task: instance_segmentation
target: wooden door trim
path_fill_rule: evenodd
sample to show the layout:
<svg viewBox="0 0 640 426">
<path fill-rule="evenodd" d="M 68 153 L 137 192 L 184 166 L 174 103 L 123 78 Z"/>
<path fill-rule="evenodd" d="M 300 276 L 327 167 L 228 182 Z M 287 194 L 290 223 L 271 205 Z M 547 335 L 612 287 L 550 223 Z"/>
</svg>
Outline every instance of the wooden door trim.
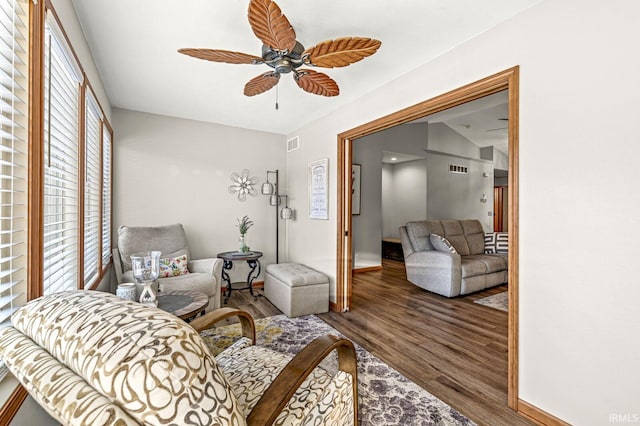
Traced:
<svg viewBox="0 0 640 426">
<path fill-rule="evenodd" d="M 337 247 L 336 304 L 331 306 L 337 311 L 347 311 L 350 307 L 350 297 L 352 285 L 351 271 L 352 267 L 351 248 L 351 200 L 346 188 L 350 188 L 352 140 L 426 116 L 508 89 L 509 103 L 509 173 L 508 228 L 510 241 L 509 254 L 509 286 L 508 341 L 508 406 L 518 411 L 518 266 L 519 262 L 518 193 L 518 169 L 519 141 L 518 137 L 519 89 L 519 67 L 516 66 L 488 77 L 359 126 L 339 134 L 337 139 L 338 177 Z"/>
</svg>

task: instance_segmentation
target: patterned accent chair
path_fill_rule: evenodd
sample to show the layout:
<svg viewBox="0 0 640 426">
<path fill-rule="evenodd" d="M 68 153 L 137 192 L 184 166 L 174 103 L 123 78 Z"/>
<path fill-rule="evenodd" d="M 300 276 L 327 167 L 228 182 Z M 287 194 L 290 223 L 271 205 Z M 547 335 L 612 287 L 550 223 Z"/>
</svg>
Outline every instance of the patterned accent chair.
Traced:
<svg viewBox="0 0 640 426">
<path fill-rule="evenodd" d="M 135 283 L 132 272 L 130 256 L 135 253 L 156 250 L 161 251 L 161 259 L 177 258 L 186 254 L 188 274 L 173 276 L 157 279 L 158 283 L 162 291 L 195 291 L 203 293 L 209 297 L 207 312 L 220 307 L 220 291 L 223 260 L 218 258 L 198 259 L 192 259 L 185 232 L 181 223 L 163 226 L 149 227 L 135 226 L 120 226 L 118 230 L 118 247 L 113 250 L 114 267 L 118 284 L 125 282 Z M 136 283 L 136 291 L 138 299 L 142 290 L 142 285 Z"/>
<path fill-rule="evenodd" d="M 198 318 L 190 325 L 164 311 L 121 299 L 111 294 L 92 291 L 60 293 L 35 299 L 18 310 L 12 317 L 12 325 L 0 330 L 0 357 L 35 400 L 63 425 L 271 425 L 353 425 L 357 423 L 357 379 L 355 351 L 352 342 L 328 335 L 316 339 L 291 359 L 284 355 L 255 345 L 255 327 L 250 314 L 227 307 Z M 198 331 L 209 327 L 216 322 L 234 315 L 240 318 L 244 337 L 216 357 L 212 355 Z M 317 365 L 334 349 L 338 355 L 338 371 L 331 373 Z"/>
</svg>

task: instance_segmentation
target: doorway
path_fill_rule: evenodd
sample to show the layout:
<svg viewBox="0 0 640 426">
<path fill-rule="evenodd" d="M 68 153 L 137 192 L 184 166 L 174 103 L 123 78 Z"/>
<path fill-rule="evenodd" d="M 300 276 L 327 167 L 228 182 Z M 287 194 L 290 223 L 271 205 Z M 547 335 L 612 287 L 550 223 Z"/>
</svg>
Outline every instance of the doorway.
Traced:
<svg viewBox="0 0 640 426">
<path fill-rule="evenodd" d="M 509 105 L 508 110 L 509 192 L 507 214 L 508 229 L 510 236 L 508 294 L 509 301 L 508 324 L 509 335 L 508 352 L 508 406 L 517 410 L 518 398 L 518 237 L 518 104 L 519 91 L 518 86 L 519 67 L 516 66 L 478 81 L 355 128 L 338 135 L 338 201 L 336 299 L 335 309 L 339 311 L 348 311 L 351 304 L 352 282 L 352 195 L 351 191 L 353 154 L 353 140 L 451 108 L 504 90 L 508 91 Z"/>
</svg>

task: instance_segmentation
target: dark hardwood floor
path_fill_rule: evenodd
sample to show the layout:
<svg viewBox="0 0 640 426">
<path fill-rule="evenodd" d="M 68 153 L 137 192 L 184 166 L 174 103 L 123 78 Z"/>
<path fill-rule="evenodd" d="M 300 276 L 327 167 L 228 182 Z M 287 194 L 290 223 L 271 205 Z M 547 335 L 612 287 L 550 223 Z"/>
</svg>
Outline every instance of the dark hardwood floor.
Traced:
<svg viewBox="0 0 640 426">
<path fill-rule="evenodd" d="M 506 285 L 497 287 L 463 297 L 450 299 L 427 292 L 407 281 L 403 263 L 384 259 L 383 270 L 354 274 L 351 312 L 342 313 L 330 312 L 318 316 L 345 335 L 362 346 L 419 385 L 480 425 L 500 426 L 533 425 L 507 407 L 507 313 L 473 303 L 474 300 L 507 290 Z M 279 310 L 262 296 L 256 301 L 246 292 L 235 292 L 227 305 L 250 311 L 256 318 L 280 314 Z"/>
<path fill-rule="evenodd" d="M 256 300 L 250 295 L 249 291 L 232 291 L 232 295 L 227 304 L 223 304 L 224 297 L 221 298 L 221 307 L 233 307 L 250 313 L 255 318 L 263 318 L 282 314 L 282 312 L 272 304 L 263 296 L 263 292 L 261 288 L 254 288 L 254 292 L 257 296 Z M 233 317 L 222 322 L 221 324 L 238 322 Z"/>
</svg>

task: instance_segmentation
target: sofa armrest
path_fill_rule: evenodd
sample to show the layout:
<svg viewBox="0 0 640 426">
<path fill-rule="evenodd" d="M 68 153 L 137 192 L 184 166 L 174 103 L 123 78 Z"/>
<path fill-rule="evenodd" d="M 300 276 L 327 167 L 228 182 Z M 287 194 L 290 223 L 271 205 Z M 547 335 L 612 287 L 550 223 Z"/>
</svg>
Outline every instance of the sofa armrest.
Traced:
<svg viewBox="0 0 640 426">
<path fill-rule="evenodd" d="M 352 379 L 354 425 L 358 425 L 357 368 L 357 358 L 353 343 L 346 339 L 331 335 L 323 335 L 314 340 L 300 351 L 284 368 L 265 391 L 248 416 L 247 425 L 271 425 L 301 385 L 313 370 L 330 354 L 335 350 L 338 356 L 338 369 L 351 375 Z"/>
<path fill-rule="evenodd" d="M 415 252 L 405 258 L 405 265 L 408 280 L 414 284 L 429 291 L 448 297 L 454 297 L 459 295 L 461 290 L 461 256 L 455 253 L 431 250 Z"/>
</svg>

